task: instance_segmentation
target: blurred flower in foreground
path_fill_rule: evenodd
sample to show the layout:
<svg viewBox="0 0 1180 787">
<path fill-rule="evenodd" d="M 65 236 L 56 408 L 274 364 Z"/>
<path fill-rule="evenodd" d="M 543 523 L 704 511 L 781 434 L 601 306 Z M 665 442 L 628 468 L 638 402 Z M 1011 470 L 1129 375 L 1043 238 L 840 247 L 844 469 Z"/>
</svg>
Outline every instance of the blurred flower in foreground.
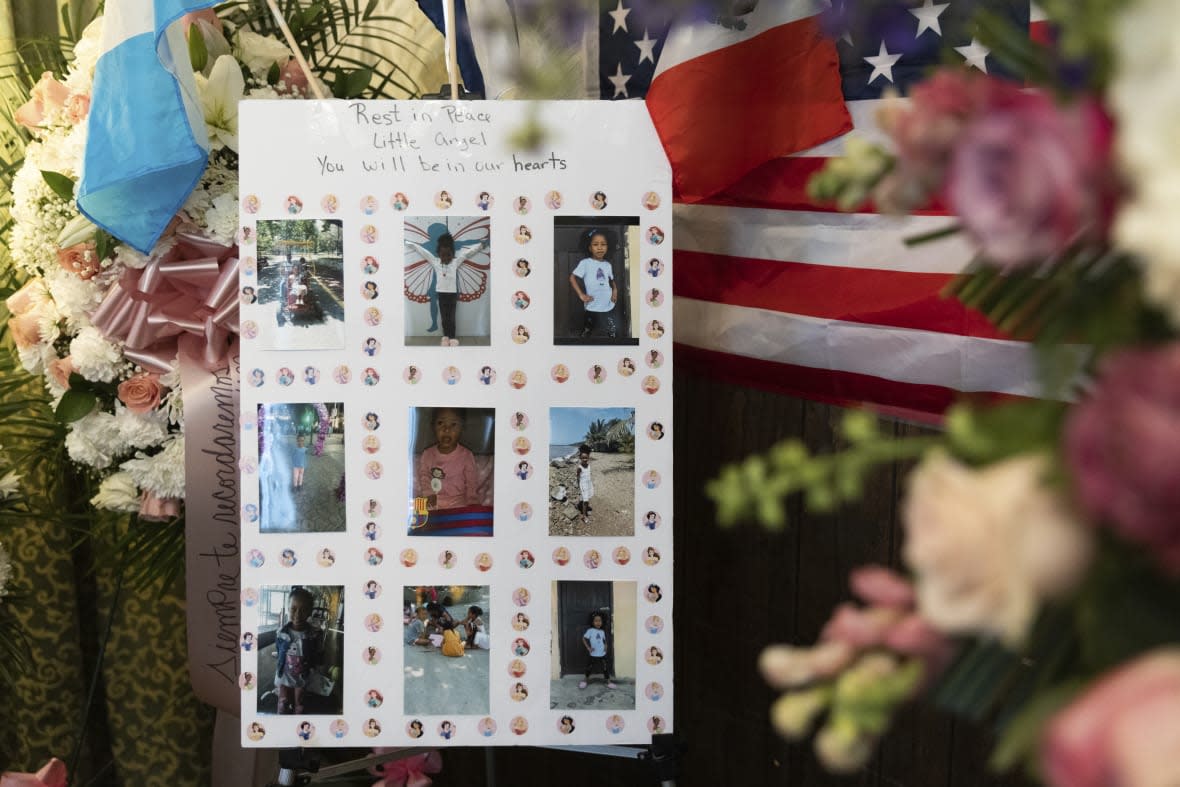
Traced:
<svg viewBox="0 0 1180 787">
<path fill-rule="evenodd" d="M 1050 721 L 1045 731 L 1042 750 L 1042 764 L 1045 780 L 1054 787 L 1163 787 L 1180 784 L 1180 652 L 1173 648 L 1150 652 L 1106 675 Z"/>
<path fill-rule="evenodd" d="M 1109 521 L 1122 537 L 1147 547 L 1170 572 L 1180 575 L 1180 450 L 1180 342 L 1157 349 L 1128 350 L 1106 358 L 1096 385 L 1090 396 L 1073 409 L 1066 426 L 1066 454 L 1082 507 L 1095 517 Z"/>
<path fill-rule="evenodd" d="M 1021 644 L 1043 599 L 1060 597 L 1074 588 L 1089 563 L 1092 552 L 1092 533 L 1071 514 L 1063 497 L 1043 485 L 1051 465 L 1044 455 L 1022 455 L 975 470 L 940 452 L 930 454 L 909 478 L 910 486 L 903 510 L 906 538 L 903 555 L 907 566 L 914 572 L 919 612 L 940 630 L 950 634 L 994 635 L 1011 647 Z"/>
</svg>

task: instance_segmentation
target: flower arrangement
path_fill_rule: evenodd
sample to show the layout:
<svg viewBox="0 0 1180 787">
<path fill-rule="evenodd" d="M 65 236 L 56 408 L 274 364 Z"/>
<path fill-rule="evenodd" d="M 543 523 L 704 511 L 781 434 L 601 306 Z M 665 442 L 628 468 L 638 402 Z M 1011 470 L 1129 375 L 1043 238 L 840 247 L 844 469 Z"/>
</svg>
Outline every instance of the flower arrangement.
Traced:
<svg viewBox="0 0 1180 787">
<path fill-rule="evenodd" d="M 1053 35 L 1041 44 L 983 12 L 976 17 L 981 41 L 1024 85 L 958 67 L 939 67 L 906 98 L 890 101 L 879 117 L 888 145 L 854 141 L 809 184 L 812 195 L 853 211 L 870 199 L 879 211 L 910 214 L 937 200 L 955 215 L 953 227 L 914 243 L 964 233 L 978 254 L 945 293 L 984 314 L 997 328 L 1039 350 L 1044 398 L 986 403 L 965 399 L 947 412 L 942 433 L 899 440 L 884 438 L 869 413 L 850 413 L 842 426 L 847 450 L 815 457 L 800 443 L 786 443 L 728 470 L 709 488 L 724 524 L 751 516 L 774 528 L 784 525 L 787 497 L 800 493 L 809 508 L 824 511 L 859 497 L 867 472 L 884 461 L 914 460 L 903 507 L 905 575 L 868 566 L 850 576 L 855 602 L 839 607 L 813 646 L 777 645 L 764 651 L 760 666 L 768 682 L 785 692 L 772 709 L 772 723 L 788 739 L 812 734 L 817 756 L 833 771 L 856 770 L 868 760 L 896 708 L 917 696 L 994 726 L 999 737 L 991 762 L 999 770 L 1023 765 L 1031 776 L 1062 787 L 1180 783 L 1180 519 L 1180 243 L 1167 218 L 1177 174 L 1172 148 L 1174 92 L 1167 90 L 1180 7 L 1162 0 L 1085 3 L 1050 0 L 1042 4 Z M 888 2 L 843 3 L 869 13 Z"/>
</svg>

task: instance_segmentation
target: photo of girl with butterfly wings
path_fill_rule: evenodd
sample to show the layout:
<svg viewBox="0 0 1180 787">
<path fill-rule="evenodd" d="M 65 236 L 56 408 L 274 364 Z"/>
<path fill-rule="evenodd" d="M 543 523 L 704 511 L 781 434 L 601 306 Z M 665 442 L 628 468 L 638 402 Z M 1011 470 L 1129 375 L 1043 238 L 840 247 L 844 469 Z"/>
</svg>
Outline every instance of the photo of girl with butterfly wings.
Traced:
<svg viewBox="0 0 1180 787">
<path fill-rule="evenodd" d="M 405 313 L 405 339 L 407 345 L 427 345 L 439 342 L 444 346 L 490 344 L 490 219 L 485 216 L 428 216 L 406 218 L 404 225 L 404 291 L 407 301 Z"/>
</svg>

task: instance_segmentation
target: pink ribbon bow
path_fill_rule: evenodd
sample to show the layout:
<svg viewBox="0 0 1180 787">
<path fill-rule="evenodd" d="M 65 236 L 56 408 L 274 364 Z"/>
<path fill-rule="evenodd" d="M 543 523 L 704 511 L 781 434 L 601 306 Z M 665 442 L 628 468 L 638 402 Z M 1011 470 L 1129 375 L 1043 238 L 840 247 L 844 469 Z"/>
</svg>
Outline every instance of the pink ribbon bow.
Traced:
<svg viewBox="0 0 1180 787">
<path fill-rule="evenodd" d="M 237 333 L 238 300 L 236 296 L 238 264 L 235 246 L 226 246 L 203 236 L 192 225 L 180 225 L 171 231 L 177 242 L 162 256 L 152 258 L 142 270 L 128 269 L 119 282 L 113 285 L 90 319 L 108 339 L 124 341 L 124 355 L 147 369 L 163 373 L 170 370 L 170 363 L 176 354 L 176 337 L 184 333 L 193 334 L 204 342 L 203 363 L 210 371 L 225 364 L 230 333 Z"/>
<path fill-rule="evenodd" d="M 67 787 L 67 768 L 64 762 L 56 758 L 51 758 L 36 774 L 9 772 L 0 773 L 0 787 Z"/>
<path fill-rule="evenodd" d="M 375 783 L 372 787 L 429 787 L 433 782 L 427 774 L 439 773 L 443 767 L 440 753 L 436 749 L 428 752 L 413 755 L 409 757 L 385 763 L 373 769 L 374 774 L 382 776 L 381 780 Z M 373 753 L 380 754 L 397 751 L 393 748 L 376 748 Z"/>
</svg>

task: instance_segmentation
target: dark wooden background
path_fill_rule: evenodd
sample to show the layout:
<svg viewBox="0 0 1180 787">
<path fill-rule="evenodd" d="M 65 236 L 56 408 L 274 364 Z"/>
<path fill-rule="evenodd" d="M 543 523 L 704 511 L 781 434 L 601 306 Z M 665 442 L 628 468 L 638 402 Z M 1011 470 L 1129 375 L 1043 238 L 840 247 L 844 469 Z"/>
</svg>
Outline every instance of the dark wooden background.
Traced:
<svg viewBox="0 0 1180 787">
<path fill-rule="evenodd" d="M 900 545 L 898 502 L 905 468 L 883 468 L 859 505 L 829 516 L 812 516 L 795 504 L 792 527 L 772 534 L 752 524 L 724 531 L 713 522 L 713 506 L 704 496 L 703 487 L 723 466 L 785 438 L 800 435 L 814 452 L 838 445 L 834 433 L 841 409 L 679 374 L 675 378 L 675 729 L 686 747 L 677 784 L 686 787 L 710 785 L 857 785 L 862 787 L 1018 785 L 1020 780 L 995 776 L 985 767 L 991 742 L 986 732 L 926 707 L 909 707 L 901 714 L 866 771 L 853 777 L 834 777 L 821 770 L 808 743 L 786 744 L 767 725 L 768 708 L 777 695 L 762 682 L 754 667 L 760 650 L 770 642 L 812 643 L 835 605 L 848 597 L 846 577 L 851 568 L 870 562 L 897 564 Z M 497 787 L 605 787 L 659 784 L 641 763 L 599 756 L 536 748 L 497 748 L 491 753 Z M 485 750 L 461 749 L 444 752 L 445 767 L 434 783 L 470 787 L 485 784 Z M 895 424 L 897 435 L 918 431 L 919 427 Z"/>
</svg>

